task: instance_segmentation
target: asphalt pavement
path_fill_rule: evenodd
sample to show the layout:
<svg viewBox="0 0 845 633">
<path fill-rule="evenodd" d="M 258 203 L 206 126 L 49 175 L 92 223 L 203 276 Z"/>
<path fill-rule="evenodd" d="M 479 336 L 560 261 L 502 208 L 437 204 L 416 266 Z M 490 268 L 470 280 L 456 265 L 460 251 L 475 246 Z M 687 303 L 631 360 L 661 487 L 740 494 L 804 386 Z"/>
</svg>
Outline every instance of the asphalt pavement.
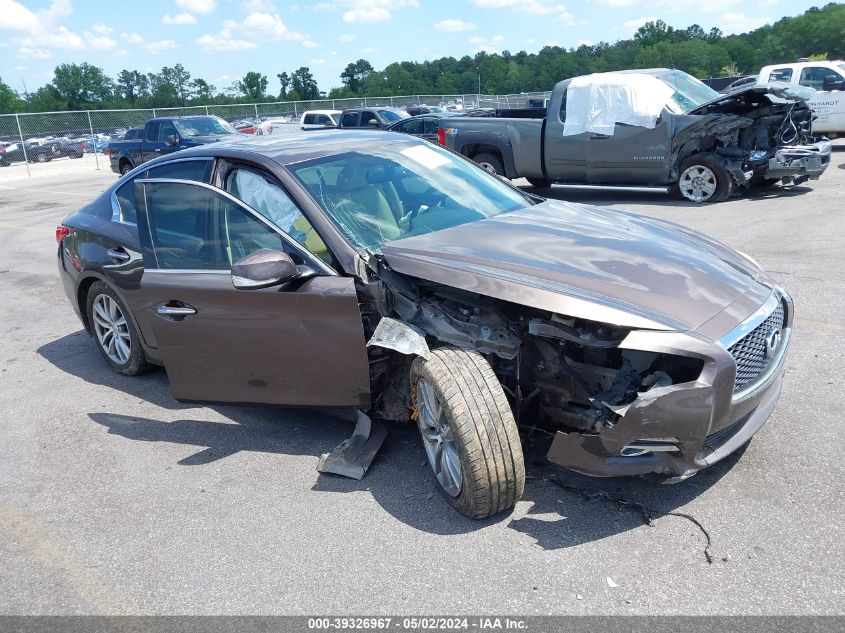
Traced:
<svg viewBox="0 0 845 633">
<path fill-rule="evenodd" d="M 368 475 L 360 482 L 317 474 L 317 458 L 351 434 L 352 425 L 313 412 L 263 408 L 182 406 L 171 397 L 163 370 L 132 379 L 108 370 L 65 298 L 56 269 L 54 229 L 64 216 L 102 192 L 116 177 L 107 171 L 0 181 L 0 568 L 0 614 L 845 614 L 845 499 L 843 366 L 845 357 L 845 144 L 839 141 L 832 165 L 820 181 L 709 206 L 680 203 L 661 194 L 579 191 L 559 187 L 537 193 L 656 215 L 702 230 L 751 255 L 794 295 L 797 312 L 783 395 L 776 411 L 744 452 L 678 485 L 662 485 L 650 478 L 594 480 L 542 464 L 539 454 L 529 456 L 526 493 L 513 512 L 478 522 L 458 516 L 436 493 L 416 430 L 395 425 Z M 704 555 L 708 533 L 712 563 Z"/>
</svg>

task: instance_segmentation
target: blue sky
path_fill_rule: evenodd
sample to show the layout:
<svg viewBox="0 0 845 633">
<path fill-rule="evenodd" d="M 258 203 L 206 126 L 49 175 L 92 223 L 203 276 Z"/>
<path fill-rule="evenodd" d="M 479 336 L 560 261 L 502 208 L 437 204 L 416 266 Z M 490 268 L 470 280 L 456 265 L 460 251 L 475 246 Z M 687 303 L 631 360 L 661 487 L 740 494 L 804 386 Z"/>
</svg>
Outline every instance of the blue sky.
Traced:
<svg viewBox="0 0 845 633">
<path fill-rule="evenodd" d="M 275 74 L 309 65 L 322 90 L 340 85 L 339 74 L 348 62 L 366 57 L 377 69 L 397 60 L 419 61 L 449 55 L 457 57 L 483 50 L 498 52 L 502 50 L 535 52 L 549 43 L 568 47 L 627 38 L 648 19 L 660 18 L 676 28 L 698 23 L 707 30 L 716 25 L 726 33 L 746 32 L 763 24 L 825 3 L 794 0 L 588 0 L 580 2 L 549 0 L 305 0 L 290 2 L 263 0 L 122 0 L 0 0 L 0 77 L 17 90 L 34 89 L 49 81 L 57 63 L 86 61 L 99 66 L 112 76 L 124 68 L 149 72 L 181 62 L 193 75 L 203 77 L 219 88 L 226 87 L 252 69 L 268 75 L 271 93 L 279 90 Z"/>
</svg>

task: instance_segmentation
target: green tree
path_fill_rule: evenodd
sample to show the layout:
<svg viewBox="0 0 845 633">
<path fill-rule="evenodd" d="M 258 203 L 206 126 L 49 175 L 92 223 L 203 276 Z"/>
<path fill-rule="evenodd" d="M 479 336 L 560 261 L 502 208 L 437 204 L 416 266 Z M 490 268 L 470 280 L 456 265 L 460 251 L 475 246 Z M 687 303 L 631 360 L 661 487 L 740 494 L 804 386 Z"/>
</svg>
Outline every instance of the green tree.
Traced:
<svg viewBox="0 0 845 633">
<path fill-rule="evenodd" d="M 149 90 L 149 83 L 147 77 L 143 74 L 136 70 L 131 71 L 124 69 L 118 75 L 115 82 L 116 90 L 131 106 L 135 105 L 137 99 L 148 96 Z"/>
<path fill-rule="evenodd" d="M 342 82 L 346 89 L 352 94 L 361 94 L 365 84 L 370 75 L 374 72 L 373 66 L 366 59 L 359 59 L 358 61 L 348 64 L 340 76 Z"/>
<path fill-rule="evenodd" d="M 279 96 L 282 100 L 286 98 L 288 89 L 291 83 L 291 79 L 287 72 L 283 72 L 276 75 L 279 80 L 281 88 Z"/>
<path fill-rule="evenodd" d="M 0 113 L 9 113 L 19 111 L 24 104 L 17 94 L 12 88 L 2 81 L 0 76 Z"/>
<path fill-rule="evenodd" d="M 56 67 L 52 83 L 61 99 L 71 109 L 80 109 L 107 101 L 112 97 L 113 82 L 100 68 L 84 62 L 80 64 L 65 63 Z"/>
<path fill-rule="evenodd" d="M 191 88 L 196 100 L 203 104 L 209 104 L 213 99 L 216 91 L 216 87 L 210 84 L 205 80 L 201 78 L 195 78 L 192 82 Z"/>
<path fill-rule="evenodd" d="M 291 80 L 292 90 L 296 92 L 300 99 L 307 100 L 319 99 L 319 88 L 308 67 L 302 66 L 291 74 Z"/>
<path fill-rule="evenodd" d="M 237 88 L 248 100 L 257 101 L 265 98 L 268 84 L 268 80 L 266 76 L 254 71 L 249 71 L 237 84 Z"/>
</svg>

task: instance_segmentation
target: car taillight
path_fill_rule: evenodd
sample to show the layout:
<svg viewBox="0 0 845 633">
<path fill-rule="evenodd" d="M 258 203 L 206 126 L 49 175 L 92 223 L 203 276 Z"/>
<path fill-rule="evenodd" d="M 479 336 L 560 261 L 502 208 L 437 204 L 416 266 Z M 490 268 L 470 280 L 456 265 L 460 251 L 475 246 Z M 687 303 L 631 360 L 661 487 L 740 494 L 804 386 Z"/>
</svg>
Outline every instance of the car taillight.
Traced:
<svg viewBox="0 0 845 633">
<path fill-rule="evenodd" d="M 106 149 L 106 153 L 109 158 L 113 157 L 112 156 L 112 151 L 111 147 L 107 147 Z"/>
<path fill-rule="evenodd" d="M 444 128 L 440 127 L 439 127 L 437 132 L 438 142 L 440 144 L 445 146 L 445 132 Z"/>
<path fill-rule="evenodd" d="M 55 230 L 55 235 L 57 243 L 61 243 L 62 239 L 70 234 L 70 229 L 63 225 L 58 225 Z"/>
</svg>

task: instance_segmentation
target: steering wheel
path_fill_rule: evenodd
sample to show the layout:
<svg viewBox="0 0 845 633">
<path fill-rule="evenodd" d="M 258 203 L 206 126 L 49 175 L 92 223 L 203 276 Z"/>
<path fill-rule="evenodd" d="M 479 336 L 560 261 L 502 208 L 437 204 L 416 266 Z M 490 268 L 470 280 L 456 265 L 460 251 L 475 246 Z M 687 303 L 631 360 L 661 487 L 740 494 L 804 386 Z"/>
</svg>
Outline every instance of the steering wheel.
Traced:
<svg viewBox="0 0 845 633">
<path fill-rule="evenodd" d="M 409 232 L 413 230 L 413 223 L 417 216 L 425 209 L 426 211 L 433 207 L 442 206 L 449 195 L 432 187 L 429 187 L 419 198 L 420 205 L 406 216 L 408 229 Z"/>
</svg>

